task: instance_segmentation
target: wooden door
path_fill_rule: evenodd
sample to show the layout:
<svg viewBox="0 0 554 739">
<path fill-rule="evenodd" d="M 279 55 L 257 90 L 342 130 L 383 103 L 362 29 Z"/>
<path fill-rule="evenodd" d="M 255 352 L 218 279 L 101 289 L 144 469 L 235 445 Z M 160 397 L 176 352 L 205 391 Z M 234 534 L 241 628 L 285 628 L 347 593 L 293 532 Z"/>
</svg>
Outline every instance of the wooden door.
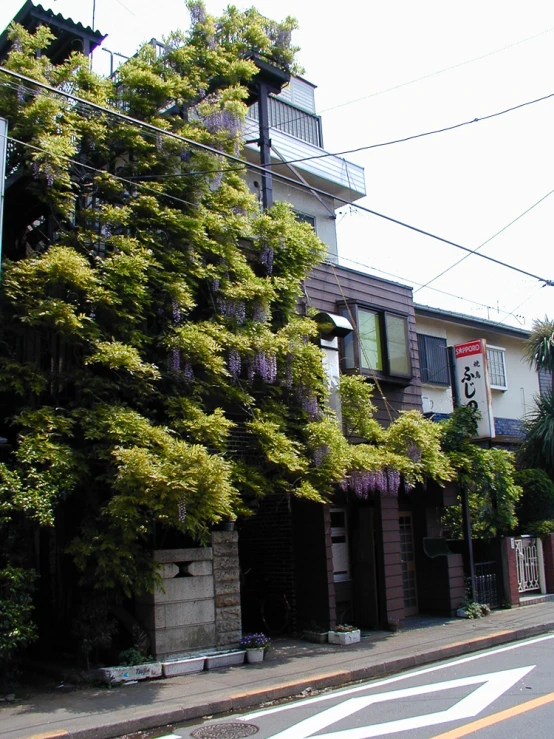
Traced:
<svg viewBox="0 0 554 739">
<path fill-rule="evenodd" d="M 404 605 L 404 610 L 405 616 L 417 615 L 418 611 L 417 600 L 416 575 L 413 534 L 412 517 L 411 513 L 407 512 L 403 512 L 399 518 L 402 574 Z"/>
</svg>

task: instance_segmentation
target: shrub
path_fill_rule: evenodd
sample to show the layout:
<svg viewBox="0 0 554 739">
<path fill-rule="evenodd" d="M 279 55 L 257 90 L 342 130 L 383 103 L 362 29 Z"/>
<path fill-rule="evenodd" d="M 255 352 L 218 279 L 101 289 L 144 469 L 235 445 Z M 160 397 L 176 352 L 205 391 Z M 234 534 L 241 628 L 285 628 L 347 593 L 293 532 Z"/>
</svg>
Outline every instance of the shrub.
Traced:
<svg viewBox="0 0 554 739">
<path fill-rule="evenodd" d="M 554 484 L 545 472 L 541 469 L 526 469 L 516 473 L 516 481 L 523 489 L 523 494 L 517 504 L 516 509 L 520 529 L 527 533 L 532 533 L 528 529 L 530 524 L 554 519 Z"/>
<path fill-rule="evenodd" d="M 36 574 L 32 571 L 7 565 L 0 572 L 0 673 L 4 670 L 7 664 L 13 657 L 16 651 L 32 643 L 37 637 L 36 628 L 31 617 L 33 607 L 31 595 Z"/>
</svg>

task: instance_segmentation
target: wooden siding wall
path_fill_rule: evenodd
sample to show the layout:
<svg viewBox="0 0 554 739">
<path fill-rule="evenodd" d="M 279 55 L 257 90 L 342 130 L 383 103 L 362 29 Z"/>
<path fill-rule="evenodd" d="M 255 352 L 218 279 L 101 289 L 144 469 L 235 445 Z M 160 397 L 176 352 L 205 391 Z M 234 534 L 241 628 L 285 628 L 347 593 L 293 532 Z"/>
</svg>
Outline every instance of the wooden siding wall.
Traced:
<svg viewBox="0 0 554 739">
<path fill-rule="evenodd" d="M 348 299 L 361 301 L 377 309 L 394 311 L 406 315 L 408 319 L 410 349 L 413 377 L 410 385 L 404 386 L 389 382 L 380 381 L 381 388 L 389 404 L 392 417 L 401 410 L 421 409 L 421 387 L 419 361 L 412 290 L 407 287 L 346 268 L 327 264 L 323 264 L 316 268 L 305 283 L 308 305 L 318 310 L 336 313 L 338 302 Z M 378 409 L 377 419 L 385 426 L 390 422 L 389 413 L 377 387 L 374 394 L 374 401 Z"/>
</svg>

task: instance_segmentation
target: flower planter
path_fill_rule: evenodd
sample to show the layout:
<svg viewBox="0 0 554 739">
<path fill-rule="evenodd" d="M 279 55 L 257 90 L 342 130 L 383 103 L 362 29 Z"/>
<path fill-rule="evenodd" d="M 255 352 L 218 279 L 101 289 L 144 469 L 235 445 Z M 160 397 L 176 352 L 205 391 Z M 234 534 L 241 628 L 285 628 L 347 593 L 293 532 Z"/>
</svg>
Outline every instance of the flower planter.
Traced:
<svg viewBox="0 0 554 739">
<path fill-rule="evenodd" d="M 317 631 L 305 631 L 302 635 L 302 639 L 314 643 L 318 643 L 320 644 L 327 643 L 328 639 L 328 631 L 321 632 Z"/>
<path fill-rule="evenodd" d="M 251 664 L 259 663 L 263 662 L 264 658 L 264 654 L 265 652 L 264 648 L 254 648 L 250 649 L 246 648 L 246 661 Z"/>
<path fill-rule="evenodd" d="M 162 663 L 163 673 L 165 678 L 188 674 L 196 672 L 200 672 L 204 670 L 205 662 L 205 657 L 198 657 L 179 660 L 174 660 Z"/>
<path fill-rule="evenodd" d="M 216 654 L 207 656 L 205 660 L 205 670 L 216 669 L 236 665 L 243 664 L 245 659 L 245 650 Z"/>
<path fill-rule="evenodd" d="M 359 629 L 354 630 L 346 632 L 328 631 L 328 642 L 332 644 L 347 645 L 359 642 L 361 637 L 361 633 Z"/>
<path fill-rule="evenodd" d="M 133 666 L 118 666 L 98 669 L 100 676 L 108 683 L 121 683 L 146 679 L 159 678 L 162 676 L 162 666 L 160 662 L 154 662 Z"/>
</svg>

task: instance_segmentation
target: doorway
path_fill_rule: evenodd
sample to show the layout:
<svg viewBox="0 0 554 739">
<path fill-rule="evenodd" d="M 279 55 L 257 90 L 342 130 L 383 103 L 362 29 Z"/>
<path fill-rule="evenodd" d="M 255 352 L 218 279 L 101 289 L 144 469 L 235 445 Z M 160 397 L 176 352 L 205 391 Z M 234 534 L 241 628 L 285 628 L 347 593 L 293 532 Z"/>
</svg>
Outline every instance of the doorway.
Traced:
<svg viewBox="0 0 554 739">
<path fill-rule="evenodd" d="M 413 533 L 412 514 L 408 512 L 403 512 L 399 518 L 401 557 L 404 610 L 405 617 L 418 614 L 416 580 L 416 574 Z"/>
</svg>

